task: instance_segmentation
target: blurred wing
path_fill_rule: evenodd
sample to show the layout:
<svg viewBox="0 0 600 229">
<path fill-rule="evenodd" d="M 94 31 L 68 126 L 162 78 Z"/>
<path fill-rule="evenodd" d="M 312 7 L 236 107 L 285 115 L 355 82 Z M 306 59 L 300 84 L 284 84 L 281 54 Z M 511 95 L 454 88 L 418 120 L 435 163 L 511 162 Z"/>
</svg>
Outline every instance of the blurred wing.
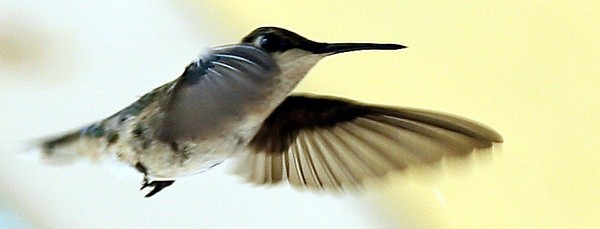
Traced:
<svg viewBox="0 0 600 229">
<path fill-rule="evenodd" d="M 270 116 L 264 123 L 259 132 L 250 143 L 251 151 L 241 159 L 236 171 L 252 181 L 259 184 L 280 182 L 286 180 L 295 186 L 333 190 L 342 190 L 348 187 L 360 186 L 365 178 L 380 177 L 392 170 L 401 170 L 408 166 L 432 163 L 447 155 L 465 155 L 476 149 L 491 147 L 494 142 L 503 142 L 501 135 L 488 127 L 462 118 L 434 112 L 414 109 L 366 105 L 352 101 L 329 97 L 311 97 L 294 95 L 287 98 Z"/>
<path fill-rule="evenodd" d="M 165 107 L 164 119 L 159 128 L 158 138 L 165 141 L 182 140 L 189 140 L 203 138 L 219 130 L 226 130 L 226 125 L 242 118 L 242 109 L 247 108 L 249 103 L 259 101 L 269 87 L 264 85 L 269 83 L 278 70 L 274 61 L 268 53 L 254 47 L 245 45 L 233 45 L 216 48 L 213 52 L 196 62 L 191 64 L 176 82 Z"/>
</svg>

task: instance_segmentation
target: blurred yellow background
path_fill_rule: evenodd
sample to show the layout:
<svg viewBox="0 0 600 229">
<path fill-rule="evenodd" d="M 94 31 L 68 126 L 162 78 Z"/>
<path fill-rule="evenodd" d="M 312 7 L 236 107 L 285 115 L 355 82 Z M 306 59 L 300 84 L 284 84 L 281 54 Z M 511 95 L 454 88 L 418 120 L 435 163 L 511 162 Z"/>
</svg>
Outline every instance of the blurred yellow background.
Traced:
<svg viewBox="0 0 600 229">
<path fill-rule="evenodd" d="M 411 224 L 415 227 L 436 228 L 600 228 L 600 44 L 600 1 L 499 1 L 283 1 L 219 1 L 214 11 L 236 31 L 250 31 L 257 26 L 272 25 L 287 28 L 309 38 L 321 41 L 354 41 L 395 42 L 407 45 L 408 49 L 393 53 L 371 52 L 352 53 L 325 59 L 312 71 L 297 90 L 343 96 L 370 102 L 424 108 L 448 112 L 471 118 L 496 128 L 505 138 L 503 149 L 490 160 L 472 166 L 467 173 L 448 173 L 431 182 L 423 182 L 428 176 L 395 175 L 383 192 L 388 196 L 377 200 L 387 211 L 387 216 L 401 225 Z M 396 214 L 415 216 L 415 222 L 406 222 Z"/>
</svg>

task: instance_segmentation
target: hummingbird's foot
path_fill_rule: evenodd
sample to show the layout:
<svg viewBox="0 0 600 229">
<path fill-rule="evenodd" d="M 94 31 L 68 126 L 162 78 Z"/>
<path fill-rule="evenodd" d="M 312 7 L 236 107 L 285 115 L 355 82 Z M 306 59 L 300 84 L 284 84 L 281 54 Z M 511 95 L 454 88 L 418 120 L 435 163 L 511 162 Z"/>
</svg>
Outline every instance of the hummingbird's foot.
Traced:
<svg viewBox="0 0 600 229">
<path fill-rule="evenodd" d="M 165 188 L 173 184 L 174 182 L 174 180 L 155 181 L 149 182 L 148 183 L 148 179 L 145 177 L 141 187 L 140 190 L 142 190 L 147 187 L 153 187 L 153 188 L 149 193 L 145 195 L 146 198 L 150 197 L 154 195 Z"/>
<path fill-rule="evenodd" d="M 147 187 L 153 187 L 152 191 L 145 195 L 146 199 L 154 195 L 163 189 L 173 184 L 175 180 L 170 180 L 156 181 L 148 182 L 149 180 L 147 174 L 147 170 L 144 165 L 143 166 L 140 162 L 136 163 L 135 168 L 139 171 L 144 174 L 144 177 L 140 191 Z"/>
</svg>

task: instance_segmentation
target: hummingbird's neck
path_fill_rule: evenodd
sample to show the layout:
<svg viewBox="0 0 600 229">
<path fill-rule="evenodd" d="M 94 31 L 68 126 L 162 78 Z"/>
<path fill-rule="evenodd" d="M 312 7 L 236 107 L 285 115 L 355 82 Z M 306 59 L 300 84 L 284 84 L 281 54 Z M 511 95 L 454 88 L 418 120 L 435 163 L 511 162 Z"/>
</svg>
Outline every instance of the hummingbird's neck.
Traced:
<svg viewBox="0 0 600 229">
<path fill-rule="evenodd" d="M 314 54 L 308 53 L 304 50 L 294 49 L 275 56 L 274 57 L 281 71 L 277 79 L 273 88 L 276 88 L 280 93 L 275 92 L 275 94 L 280 94 L 281 98 L 281 102 L 291 92 L 307 74 L 312 67 L 320 60 L 326 56 L 319 54 Z"/>
</svg>

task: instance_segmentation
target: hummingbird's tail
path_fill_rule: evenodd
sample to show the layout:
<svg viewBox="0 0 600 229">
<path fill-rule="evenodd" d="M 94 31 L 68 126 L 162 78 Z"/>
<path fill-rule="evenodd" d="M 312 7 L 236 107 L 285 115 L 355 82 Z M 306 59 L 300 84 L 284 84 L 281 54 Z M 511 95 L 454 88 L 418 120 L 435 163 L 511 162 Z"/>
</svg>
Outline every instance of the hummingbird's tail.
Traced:
<svg viewBox="0 0 600 229">
<path fill-rule="evenodd" d="M 56 165 L 70 164 L 83 159 L 90 159 L 93 161 L 100 159 L 103 150 L 102 149 L 101 138 L 92 137 L 84 134 L 80 131 L 73 131 L 62 135 L 42 140 L 38 142 L 37 147 L 39 149 L 40 159 L 45 163 Z"/>
</svg>

